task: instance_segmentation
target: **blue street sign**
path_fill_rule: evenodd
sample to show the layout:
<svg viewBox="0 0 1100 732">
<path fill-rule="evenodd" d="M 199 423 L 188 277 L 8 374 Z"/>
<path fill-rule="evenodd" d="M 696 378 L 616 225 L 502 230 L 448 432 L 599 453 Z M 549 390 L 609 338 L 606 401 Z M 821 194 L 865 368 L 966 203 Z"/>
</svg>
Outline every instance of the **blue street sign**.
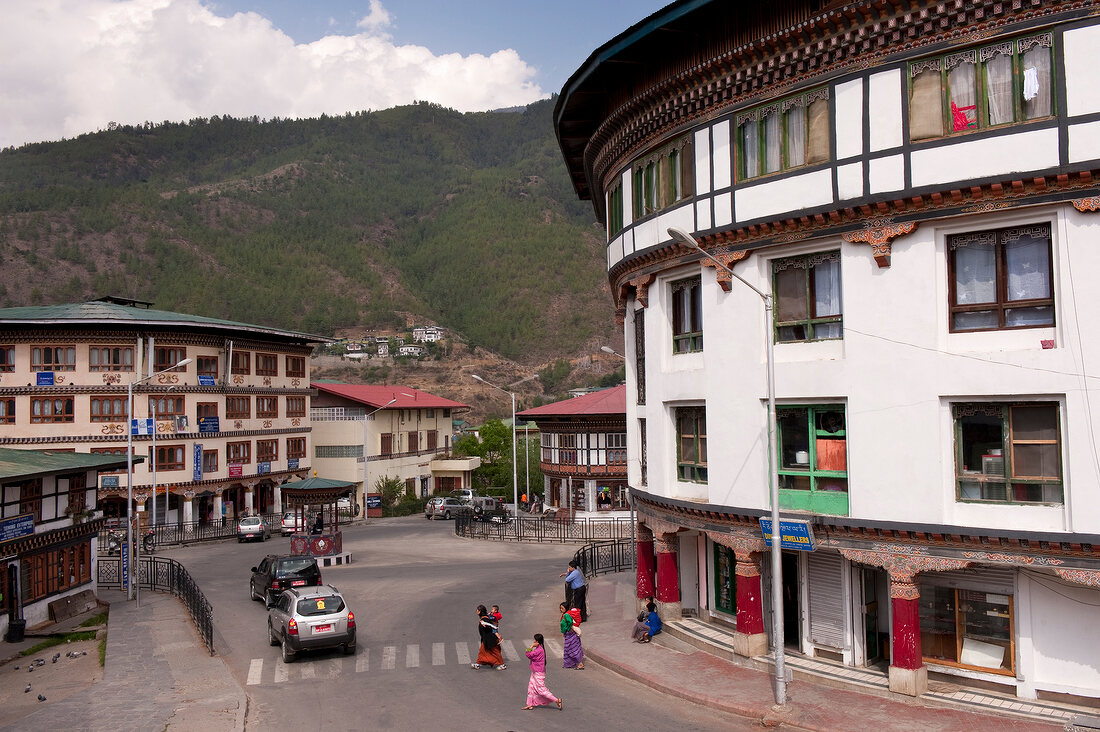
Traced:
<svg viewBox="0 0 1100 732">
<path fill-rule="evenodd" d="M 202 481 L 202 444 L 198 443 L 194 443 L 193 450 L 193 481 Z"/>
<path fill-rule="evenodd" d="M 131 419 L 131 435 L 153 435 L 155 428 L 153 419 L 148 418 L 146 419 Z"/>
<path fill-rule="evenodd" d="M 257 465 L 257 474 L 269 474 L 271 469 L 270 462 L 258 462 Z"/>
<path fill-rule="evenodd" d="M 288 470 L 294 470 L 298 469 L 299 465 L 299 458 L 288 458 Z"/>
<path fill-rule="evenodd" d="M 217 417 L 202 417 L 198 419 L 199 434 L 203 434 L 216 433 L 220 431 L 219 418 Z"/>
<path fill-rule="evenodd" d="M 123 541 L 121 545 L 122 584 L 122 590 L 125 591 L 128 589 L 129 570 L 129 560 L 130 554 L 128 542 Z"/>
<path fill-rule="evenodd" d="M 36 386 L 54 386 L 55 384 L 53 372 L 38 372 L 36 375 Z"/>
<path fill-rule="evenodd" d="M 198 382 L 200 386 L 215 386 L 215 378 L 211 376 L 198 375 Z"/>
<path fill-rule="evenodd" d="M 813 533 L 808 521 L 798 520 L 780 520 L 780 548 L 804 551 L 814 551 Z M 771 546 L 773 532 L 771 519 L 765 518 L 759 519 L 766 545 Z"/>
</svg>

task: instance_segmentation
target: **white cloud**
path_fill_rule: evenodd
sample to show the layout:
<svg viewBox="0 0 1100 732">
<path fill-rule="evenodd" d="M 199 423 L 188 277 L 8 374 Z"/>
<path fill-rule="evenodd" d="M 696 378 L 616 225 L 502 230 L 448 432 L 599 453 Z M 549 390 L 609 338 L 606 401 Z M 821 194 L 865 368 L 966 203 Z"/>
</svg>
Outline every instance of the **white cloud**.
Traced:
<svg viewBox="0 0 1100 732">
<path fill-rule="evenodd" d="M 526 104 L 546 96 L 533 80 L 536 72 L 511 48 L 484 55 L 435 54 L 420 46 L 394 46 L 385 30 L 395 21 L 379 0 L 373 0 L 355 35 L 330 35 L 308 44 L 298 44 L 260 15 L 248 12 L 221 18 L 197 0 L 36 0 L 30 3 L 0 2 L 0 147 L 71 136 L 106 128 L 110 121 L 128 124 L 213 116 L 307 117 L 364 109 L 381 109 L 418 100 L 431 101 L 466 112 Z"/>
</svg>

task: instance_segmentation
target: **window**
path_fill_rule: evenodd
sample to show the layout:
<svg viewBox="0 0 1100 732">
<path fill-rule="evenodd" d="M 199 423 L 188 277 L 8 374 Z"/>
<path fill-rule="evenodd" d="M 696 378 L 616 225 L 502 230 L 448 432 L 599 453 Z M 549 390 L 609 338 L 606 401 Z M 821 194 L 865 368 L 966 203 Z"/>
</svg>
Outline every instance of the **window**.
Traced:
<svg viewBox="0 0 1100 732">
<path fill-rule="evenodd" d="M 0 424 L 15 424 L 15 399 L 0 399 Z"/>
<path fill-rule="evenodd" d="M 133 371 L 134 366 L 133 355 L 133 347 L 106 346 L 102 347 L 94 346 L 89 348 L 89 371 L 93 372 L 108 371 Z"/>
<path fill-rule="evenodd" d="M 700 407 L 676 408 L 678 477 L 680 481 L 707 483 L 707 453 L 705 408 Z"/>
<path fill-rule="evenodd" d="M 964 501 L 992 501 L 1018 503 L 1062 503 L 1062 491 L 1059 411 L 1057 403 L 1037 403 L 997 404 L 990 403 L 956 404 L 953 408 L 956 431 L 956 471 L 958 483 L 958 499 Z"/>
<path fill-rule="evenodd" d="M 388 455 L 393 454 L 393 433 L 382 433 L 380 436 L 380 455 Z"/>
<path fill-rule="evenodd" d="M 716 609 L 727 614 L 736 615 L 736 563 L 734 551 L 720 544 L 714 543 L 714 594 Z"/>
<path fill-rule="evenodd" d="M 436 450 L 438 446 L 438 430 L 426 430 L 426 450 Z"/>
<path fill-rule="evenodd" d="M 809 341 L 842 338 L 842 321 L 840 259 L 840 251 L 835 251 L 781 259 L 773 261 L 773 284 L 775 295 L 775 342 Z"/>
<path fill-rule="evenodd" d="M 701 314 L 701 278 L 696 277 L 672 283 L 672 303 L 673 353 L 701 352 L 703 348 L 703 340 Z"/>
<path fill-rule="evenodd" d="M 209 418 L 218 418 L 218 404 L 214 402 L 200 402 L 196 404 L 196 423 L 201 423 L 202 420 Z"/>
<path fill-rule="evenodd" d="M 186 366 L 176 367 L 176 364 L 186 359 L 186 349 L 183 347 L 155 347 L 154 352 L 155 370 L 158 371 L 168 370 L 182 372 L 186 370 Z"/>
<path fill-rule="evenodd" d="M 251 417 L 251 398 L 247 396 L 226 396 L 226 415 L 228 419 L 247 419 Z"/>
<path fill-rule="evenodd" d="M 950 331 L 955 332 L 1029 328 L 1055 325 L 1050 225 L 1027 226 L 949 236 L 947 240 L 949 277 Z"/>
<path fill-rule="evenodd" d="M 256 396 L 256 414 L 258 418 L 274 418 L 278 417 L 278 398 L 274 396 Z"/>
<path fill-rule="evenodd" d="M 636 366 L 637 404 L 644 405 L 646 401 L 645 356 L 645 309 L 635 309 L 634 314 L 634 351 Z"/>
<path fill-rule="evenodd" d="M 287 377 L 296 378 L 304 378 L 306 374 L 305 365 L 305 358 L 297 356 L 286 356 L 285 363 Z"/>
<path fill-rule="evenodd" d="M 208 474 L 217 472 L 219 468 L 218 454 L 218 450 L 202 450 L 202 470 L 204 474 Z"/>
<path fill-rule="evenodd" d="M 278 357 L 274 354 L 256 353 L 256 374 L 263 376 L 278 376 Z"/>
<path fill-rule="evenodd" d="M 232 355 L 231 370 L 232 374 L 248 375 L 251 373 L 250 366 L 250 353 L 246 351 L 233 351 Z"/>
<path fill-rule="evenodd" d="M 58 398 L 36 398 L 31 400 L 31 423 L 69 423 L 74 422 L 74 401 L 72 397 L 60 397 Z"/>
<path fill-rule="evenodd" d="M 642 485 L 647 485 L 647 428 L 645 419 L 639 419 L 639 425 L 640 461 L 640 479 Z"/>
<path fill-rule="evenodd" d="M 125 446 L 121 446 L 119 447 L 91 448 L 90 452 L 93 454 L 106 454 L 117 455 L 125 458 L 127 452 Z M 125 465 L 110 471 L 105 470 L 101 470 L 100 473 L 111 474 L 116 473 L 124 475 L 127 469 Z"/>
<path fill-rule="evenodd" d="M 653 151 L 633 164 L 633 212 L 635 221 L 656 212 L 694 195 L 694 161 L 690 134 Z"/>
<path fill-rule="evenodd" d="M 231 442 L 226 444 L 226 460 L 227 464 L 239 463 L 242 464 L 247 464 L 251 462 L 251 443 L 247 441 L 243 442 Z"/>
<path fill-rule="evenodd" d="M 354 445 L 315 445 L 315 457 L 320 458 L 354 458 L 358 459 L 363 457 L 363 444 L 356 444 Z"/>
<path fill-rule="evenodd" d="M 973 48 L 910 64 L 910 135 L 913 140 L 932 138 L 1053 116 L 1052 37 L 1050 32 L 978 48 Z"/>
<path fill-rule="evenodd" d="M 777 409 L 780 507 L 825 514 L 848 515 L 848 487 L 846 467 L 846 424 L 844 407 L 840 405 L 784 407 Z"/>
<path fill-rule="evenodd" d="M 91 577 L 91 560 L 88 542 L 84 542 L 70 546 L 46 551 L 26 556 L 24 561 L 22 589 L 22 602 L 28 603 L 69 589 L 89 582 Z"/>
<path fill-rule="evenodd" d="M 612 238 L 620 232 L 624 227 L 623 191 L 621 183 L 616 185 L 609 191 L 607 199 L 607 213 L 608 239 Z"/>
<path fill-rule="evenodd" d="M 37 346 L 31 348 L 31 371 L 75 371 L 75 346 Z"/>
<path fill-rule="evenodd" d="M 286 438 L 286 451 L 288 459 L 297 459 L 306 457 L 306 439 L 303 437 Z M 361 446 L 360 448 L 360 457 L 361 455 Z"/>
<path fill-rule="evenodd" d="M 273 462 L 278 460 L 278 440 L 257 440 L 257 458 L 258 462 Z"/>
<path fill-rule="evenodd" d="M 90 404 L 90 421 L 95 422 L 115 422 L 126 421 L 128 410 L 128 401 L 126 397 L 118 396 L 114 397 L 91 397 Z"/>
<path fill-rule="evenodd" d="M 608 451 L 607 458 L 608 464 L 615 465 L 625 465 L 627 461 L 626 446 L 626 433 L 608 433 L 607 438 Z"/>
<path fill-rule="evenodd" d="M 820 88 L 740 113 L 736 116 L 738 159 L 738 174 L 742 180 L 827 161 L 830 157 L 829 93 L 827 88 Z"/>
<path fill-rule="evenodd" d="M 435 419 L 435 408 L 425 408 L 425 418 L 430 419 Z"/>
<path fill-rule="evenodd" d="M 197 356 L 196 361 L 197 375 L 213 378 L 215 380 L 219 378 L 218 357 L 214 356 Z"/>
<path fill-rule="evenodd" d="M 40 478 L 35 478 L 24 482 L 19 485 L 19 513 L 24 514 L 29 513 L 33 515 L 34 522 L 38 523 L 42 520 L 41 511 L 41 506 L 42 482 Z"/>
<path fill-rule="evenodd" d="M 0 372 L 5 373 L 9 373 L 15 371 L 15 347 L 11 345 L 4 345 L 0 347 Z"/>
<path fill-rule="evenodd" d="M 1015 675 L 1013 637 L 1013 599 L 1012 594 L 937 586 L 922 581 L 920 587 L 919 608 L 922 654 L 926 660 L 941 664 L 971 668 L 993 673 Z"/>
<path fill-rule="evenodd" d="M 407 452 L 414 453 L 419 450 L 419 433 L 416 431 L 410 431 L 406 433 L 407 435 Z"/>
<path fill-rule="evenodd" d="M 302 417 L 306 416 L 306 398 L 301 396 L 297 397 L 288 396 L 286 399 L 286 417 Z"/>
<path fill-rule="evenodd" d="M 181 396 L 160 395 L 155 397 L 149 396 L 149 414 L 154 415 L 158 418 L 176 416 L 185 414 L 185 398 Z"/>
<path fill-rule="evenodd" d="M 155 453 L 155 466 L 158 471 L 165 470 L 180 470 L 184 469 L 184 459 L 185 449 L 184 445 L 157 445 Z M 151 463 L 154 458 L 154 452 L 152 446 L 149 447 L 149 459 Z"/>
</svg>

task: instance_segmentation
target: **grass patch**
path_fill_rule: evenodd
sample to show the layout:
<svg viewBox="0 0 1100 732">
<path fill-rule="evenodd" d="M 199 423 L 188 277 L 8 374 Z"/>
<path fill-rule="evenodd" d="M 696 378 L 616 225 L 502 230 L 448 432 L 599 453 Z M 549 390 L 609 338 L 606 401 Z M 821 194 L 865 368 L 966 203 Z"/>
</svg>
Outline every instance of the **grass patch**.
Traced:
<svg viewBox="0 0 1100 732">
<path fill-rule="evenodd" d="M 105 667 L 106 647 L 106 637 L 100 641 L 98 649 L 98 653 L 99 663 L 101 667 Z"/>
<path fill-rule="evenodd" d="M 29 656 L 40 652 L 48 648 L 67 643 L 79 641 L 94 640 L 96 636 L 96 631 L 83 631 L 79 632 L 74 632 L 59 636 L 48 638 L 22 651 L 20 656 Z"/>
<path fill-rule="evenodd" d="M 89 618 L 80 624 L 78 627 L 86 627 L 104 625 L 107 623 L 108 617 L 108 611 L 103 612 Z"/>
</svg>

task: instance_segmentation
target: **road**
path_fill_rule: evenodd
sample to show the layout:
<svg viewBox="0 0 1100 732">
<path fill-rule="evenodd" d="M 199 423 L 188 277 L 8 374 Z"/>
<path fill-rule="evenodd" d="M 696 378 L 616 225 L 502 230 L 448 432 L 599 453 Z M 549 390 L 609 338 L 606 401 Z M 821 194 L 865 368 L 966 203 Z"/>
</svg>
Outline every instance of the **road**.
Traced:
<svg viewBox="0 0 1100 732">
<path fill-rule="evenodd" d="M 343 591 L 357 619 L 359 649 L 354 656 L 343 656 L 339 650 L 305 655 L 286 665 L 266 639 L 266 611 L 261 603 L 248 599 L 249 570 L 267 553 L 287 553 L 290 541 L 276 536 L 267 542 L 239 545 L 230 541 L 158 551 L 185 564 L 214 607 L 218 651 L 249 697 L 247 728 L 256 730 L 349 729 L 633 729 L 731 730 L 755 728 L 747 721 L 667 697 L 591 663 L 582 671 L 561 669 L 557 605 L 563 592 L 559 577 L 576 547 L 559 545 L 505 544 L 455 538 L 451 522 L 409 518 L 377 520 L 345 529 L 344 545 L 355 556 L 352 565 L 323 569 L 323 579 Z M 476 609 L 477 604 L 500 604 L 508 670 L 471 670 L 468 658 L 477 654 Z M 566 700 L 564 713 L 554 707 L 523 711 L 529 672 L 523 652 L 534 632 L 544 633 L 551 651 L 548 661 L 548 688 Z"/>
</svg>

